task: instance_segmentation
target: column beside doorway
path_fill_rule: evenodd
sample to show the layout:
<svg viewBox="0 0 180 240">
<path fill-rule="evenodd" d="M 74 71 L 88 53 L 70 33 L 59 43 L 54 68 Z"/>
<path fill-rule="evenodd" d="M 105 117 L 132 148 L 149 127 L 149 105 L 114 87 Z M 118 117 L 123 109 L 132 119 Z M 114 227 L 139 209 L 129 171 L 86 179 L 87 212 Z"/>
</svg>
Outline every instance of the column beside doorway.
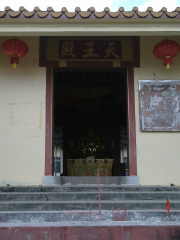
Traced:
<svg viewBox="0 0 180 240">
<path fill-rule="evenodd" d="M 135 114 L 135 106 L 134 85 L 134 71 L 133 67 L 129 67 L 127 72 L 128 74 L 127 80 L 128 96 L 128 124 L 129 130 L 128 128 L 129 146 L 129 175 L 132 176 L 137 176 L 137 170 L 136 149 L 136 135 Z M 53 175 L 52 166 L 52 134 L 52 119 L 53 97 L 52 99 L 53 91 L 53 69 L 49 67 L 47 67 L 46 72 L 46 126 L 45 147 L 45 175 Z"/>
</svg>

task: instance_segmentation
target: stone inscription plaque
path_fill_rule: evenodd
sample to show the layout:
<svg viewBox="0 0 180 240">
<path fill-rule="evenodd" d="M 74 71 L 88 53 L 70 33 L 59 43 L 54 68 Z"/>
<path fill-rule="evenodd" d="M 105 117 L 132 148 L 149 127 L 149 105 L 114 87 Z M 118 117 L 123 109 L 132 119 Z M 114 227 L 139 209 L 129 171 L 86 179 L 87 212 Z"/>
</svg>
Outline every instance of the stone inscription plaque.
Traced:
<svg viewBox="0 0 180 240">
<path fill-rule="evenodd" d="M 152 132 L 156 131 L 167 132 L 167 131 L 172 132 L 180 132 L 180 80 L 139 80 L 139 91 L 140 121 L 140 125 L 141 131 Z"/>
</svg>

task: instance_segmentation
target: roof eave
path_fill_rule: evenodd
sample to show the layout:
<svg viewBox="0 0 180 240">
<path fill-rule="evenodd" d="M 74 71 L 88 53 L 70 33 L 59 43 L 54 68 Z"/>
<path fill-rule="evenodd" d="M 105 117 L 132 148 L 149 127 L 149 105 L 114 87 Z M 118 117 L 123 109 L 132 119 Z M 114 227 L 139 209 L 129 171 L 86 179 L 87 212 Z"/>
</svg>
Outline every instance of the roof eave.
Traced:
<svg viewBox="0 0 180 240">
<path fill-rule="evenodd" d="M 180 36 L 180 19 L 161 19 L 142 19 L 144 20 L 136 19 L 80 19 L 82 20 L 64 19 L 59 20 L 51 19 L 0 19 L 0 32 L 1 36 L 144 36 L 149 35 L 154 36 L 175 35 Z"/>
</svg>

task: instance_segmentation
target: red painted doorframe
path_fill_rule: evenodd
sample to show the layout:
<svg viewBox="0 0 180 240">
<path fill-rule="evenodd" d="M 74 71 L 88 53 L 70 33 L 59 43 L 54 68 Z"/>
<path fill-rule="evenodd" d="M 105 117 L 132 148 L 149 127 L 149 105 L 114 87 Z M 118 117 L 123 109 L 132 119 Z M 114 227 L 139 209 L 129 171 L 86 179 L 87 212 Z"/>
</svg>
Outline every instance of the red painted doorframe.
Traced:
<svg viewBox="0 0 180 240">
<path fill-rule="evenodd" d="M 135 114 L 135 105 L 134 84 L 134 70 L 131 66 L 127 68 L 127 78 L 128 100 L 128 112 L 129 144 L 129 175 L 137 175 L 137 169 L 136 148 L 136 135 Z M 53 92 L 52 85 L 53 87 L 53 68 L 49 67 L 47 67 L 46 72 L 46 117 L 45 146 L 45 175 L 53 175 L 52 168 L 52 116 L 53 100 L 52 96 Z M 110 69 L 113 70 L 114 72 L 114 69 Z"/>
<path fill-rule="evenodd" d="M 52 175 L 52 136 L 52 114 L 53 100 L 52 95 L 53 97 L 53 69 L 49 67 L 47 67 L 46 70 L 46 111 L 45 136 L 45 175 Z"/>
<path fill-rule="evenodd" d="M 129 175 L 137 175 L 137 163 L 136 146 L 136 132 L 135 113 L 135 103 L 134 84 L 134 68 L 130 67 L 127 70 L 127 79 L 128 97 L 128 126 L 129 144 Z"/>
</svg>

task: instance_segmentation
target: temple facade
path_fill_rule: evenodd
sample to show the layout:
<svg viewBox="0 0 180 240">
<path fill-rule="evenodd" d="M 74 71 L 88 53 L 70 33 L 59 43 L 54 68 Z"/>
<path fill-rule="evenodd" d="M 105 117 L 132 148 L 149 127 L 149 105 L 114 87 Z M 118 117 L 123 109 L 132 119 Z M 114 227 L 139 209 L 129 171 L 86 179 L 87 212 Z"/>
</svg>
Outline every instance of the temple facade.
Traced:
<svg viewBox="0 0 180 240">
<path fill-rule="evenodd" d="M 4 11 L 0 12 L 0 43 L 1 47 L 8 39 L 13 44 L 17 38 L 28 46 L 28 51 L 25 56 L 19 59 L 18 51 L 23 51 L 20 47 L 7 45 L 0 52 L 0 107 L 1 111 L 0 120 L 0 185 L 41 185 L 46 177 L 51 176 L 96 176 L 99 168 L 100 175 L 129 178 L 141 185 L 178 185 L 180 181 L 180 146 L 180 73 L 179 69 L 180 59 L 178 47 L 180 43 L 179 31 L 180 7 L 173 12 L 168 12 L 165 7 L 159 12 L 154 12 L 152 8 L 148 8 L 146 12 L 139 12 L 137 7 L 127 13 L 122 7 L 115 14 L 106 7 L 103 12 L 96 12 L 94 8 L 90 8 L 87 12 L 83 12 L 78 8 L 73 12 L 68 12 L 66 8 L 56 13 L 52 8 L 42 11 L 36 7 L 33 12 L 26 11 L 22 6 L 17 12 L 7 7 Z M 155 46 L 160 52 L 160 60 L 155 52 Z M 15 70 L 12 63 L 18 64 Z M 167 59 L 173 58 L 173 64 Z M 10 62 L 10 58 L 18 58 Z M 163 44 L 158 48 L 157 43 Z"/>
</svg>

